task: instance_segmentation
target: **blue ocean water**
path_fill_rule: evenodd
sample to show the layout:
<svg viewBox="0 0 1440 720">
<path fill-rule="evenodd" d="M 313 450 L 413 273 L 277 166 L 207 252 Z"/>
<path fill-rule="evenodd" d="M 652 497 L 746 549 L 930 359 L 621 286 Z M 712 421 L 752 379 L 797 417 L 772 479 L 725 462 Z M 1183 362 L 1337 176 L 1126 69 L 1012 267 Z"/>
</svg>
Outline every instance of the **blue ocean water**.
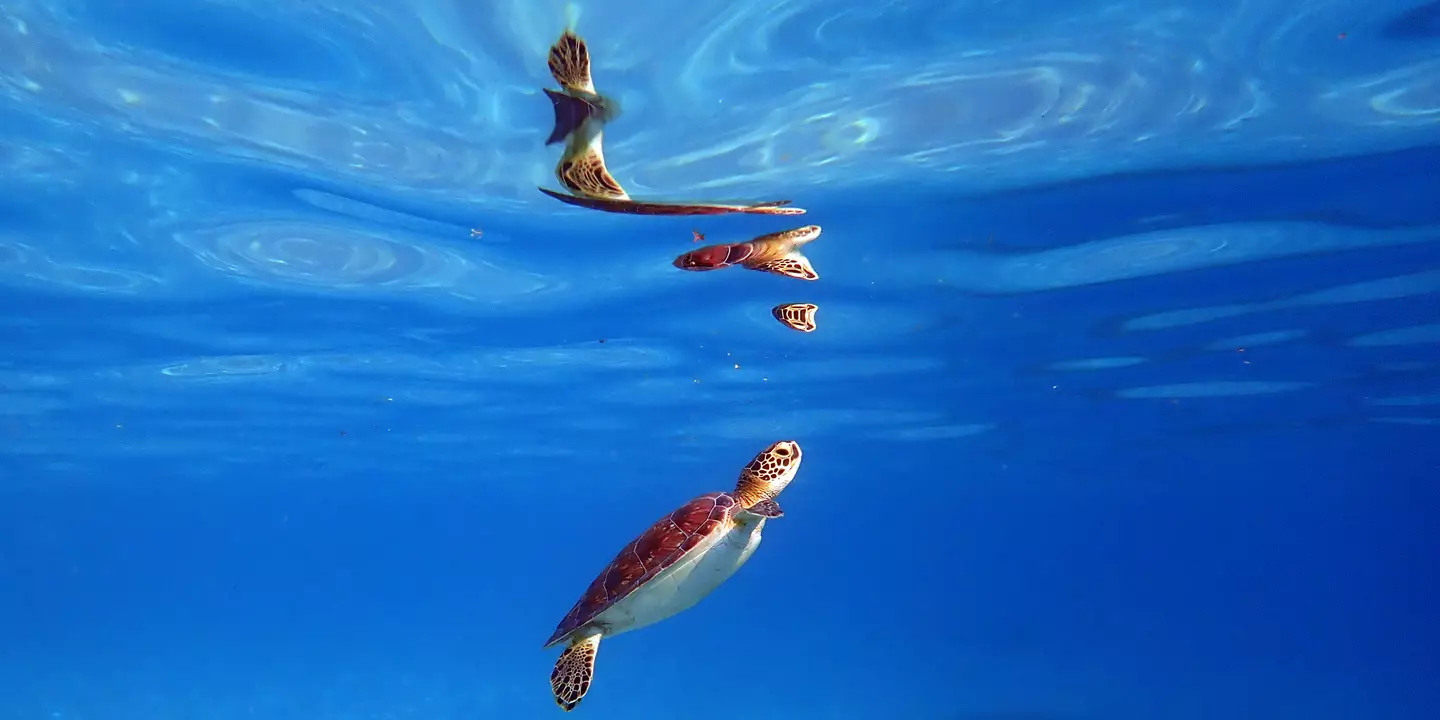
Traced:
<svg viewBox="0 0 1440 720">
<path fill-rule="evenodd" d="M 1392 720 L 1440 717 L 1440 623 L 1436 623 L 1440 482 L 1440 8 L 1423 0 L 1139 2 L 714 0 L 562 3 L 544 0 L 259 3 L 254 0 L 10 0 L 0 16 L 0 720 L 356 720 L 560 717 L 547 682 L 557 652 L 540 646 L 597 572 L 636 534 L 695 494 L 731 488 L 742 465 L 773 440 L 798 440 L 806 458 L 756 556 L 706 601 L 665 622 L 602 642 L 593 687 L 575 716 L 626 719 Z M 597 86 L 624 107 L 604 136 L 609 168 L 634 197 L 796 201 L 806 216 L 634 217 L 567 206 L 535 190 L 557 187 L 545 53 L 569 22 L 589 41 Z M 810 222 L 825 230 L 805 251 L 821 277 L 814 283 L 739 269 L 682 273 L 670 261 L 704 242 L 735 242 Z M 770 317 L 775 304 L 816 303 L 817 331 L 796 333 Z"/>
</svg>

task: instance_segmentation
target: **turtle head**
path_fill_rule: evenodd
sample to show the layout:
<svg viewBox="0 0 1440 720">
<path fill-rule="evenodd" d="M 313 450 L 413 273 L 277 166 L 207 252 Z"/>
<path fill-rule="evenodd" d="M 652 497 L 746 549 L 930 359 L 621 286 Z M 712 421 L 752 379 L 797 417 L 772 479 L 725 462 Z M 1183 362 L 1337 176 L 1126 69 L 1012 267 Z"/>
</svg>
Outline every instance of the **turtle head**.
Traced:
<svg viewBox="0 0 1440 720">
<path fill-rule="evenodd" d="M 619 118 L 623 112 L 620 104 L 616 99 L 605 95 L 597 94 L 588 99 L 595 112 L 596 119 L 603 124 L 611 122 Z"/>
<path fill-rule="evenodd" d="M 756 455 L 741 472 L 734 494 L 737 505 L 748 510 L 765 500 L 773 500 L 794 478 L 801 464 L 802 454 L 800 446 L 795 441 L 783 440 L 774 443 Z"/>
<path fill-rule="evenodd" d="M 712 245 L 682 254 L 676 258 L 672 264 L 679 269 L 694 271 L 702 271 L 718 269 L 729 265 L 730 249 L 728 245 Z"/>
<path fill-rule="evenodd" d="M 793 249 L 811 242 L 819 238 L 823 229 L 817 225 L 808 225 L 799 228 L 767 234 L 756 238 L 752 242 L 759 243 L 776 243 L 783 244 L 789 249 Z"/>
</svg>

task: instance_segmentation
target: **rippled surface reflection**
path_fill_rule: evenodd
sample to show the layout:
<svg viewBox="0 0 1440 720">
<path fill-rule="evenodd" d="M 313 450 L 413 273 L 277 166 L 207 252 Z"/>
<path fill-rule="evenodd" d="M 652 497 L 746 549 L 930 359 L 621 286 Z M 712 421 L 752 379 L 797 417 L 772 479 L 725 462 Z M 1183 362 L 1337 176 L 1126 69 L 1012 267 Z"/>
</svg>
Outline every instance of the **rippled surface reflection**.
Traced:
<svg viewBox="0 0 1440 720">
<path fill-rule="evenodd" d="M 1179 6 L 1137 2 L 1095 4 L 894 2 L 866 6 L 792 0 L 781 4 L 701 0 L 663 13 L 607 11 L 602 3 L 572 9 L 596 54 L 596 73 L 627 111 L 605 139 L 612 171 L 637 194 L 678 197 L 700 190 L 741 198 L 783 187 L 868 187 L 878 182 L 941 183 L 973 190 L 1196 163 L 1262 162 L 1395 149 L 1433 142 L 1440 118 L 1440 61 L 1423 39 L 1385 36 L 1412 6 L 1399 0 L 1371 3 L 1232 0 Z M 394 197 L 452 203 L 479 212 L 574 212 L 538 200 L 533 187 L 548 178 L 553 161 L 537 141 L 548 128 L 544 55 L 566 10 L 555 0 L 539 1 L 261 4 L 148 0 L 118 10 L 101 1 L 7 2 L 0 27 L 0 84 L 9 108 L 62 133 L 83 133 L 297 170 L 329 181 L 384 185 Z M 39 174 L 68 162 L 30 150 L 4 162 Z"/>
</svg>

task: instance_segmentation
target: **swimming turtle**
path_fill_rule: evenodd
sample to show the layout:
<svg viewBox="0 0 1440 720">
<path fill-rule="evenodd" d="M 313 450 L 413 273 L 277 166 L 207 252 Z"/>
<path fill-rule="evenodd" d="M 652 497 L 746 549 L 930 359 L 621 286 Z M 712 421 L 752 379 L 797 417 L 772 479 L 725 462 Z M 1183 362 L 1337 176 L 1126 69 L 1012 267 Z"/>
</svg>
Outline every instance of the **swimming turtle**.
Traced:
<svg viewBox="0 0 1440 720">
<path fill-rule="evenodd" d="M 759 546 L 766 521 L 784 516 L 775 498 L 794 479 L 802 460 L 801 448 L 795 441 L 776 441 L 755 456 L 744 468 L 733 491 L 702 494 L 659 520 L 620 551 L 563 618 L 544 647 L 566 644 L 552 671 L 550 681 L 556 703 L 567 712 L 575 708 L 591 687 L 598 646 L 601 639 L 653 624 L 692 607 L 737 571 Z"/>
<path fill-rule="evenodd" d="M 776 215 L 799 215 L 805 213 L 804 209 L 789 207 L 790 200 L 735 204 L 731 203 L 640 201 L 632 199 L 607 169 L 603 151 L 603 126 L 618 116 L 620 108 L 613 100 L 597 92 L 592 81 L 590 53 L 583 39 L 567 28 L 550 50 L 548 62 L 552 75 L 564 90 L 560 92 L 544 89 L 554 105 L 555 125 L 546 145 L 565 139 L 565 149 L 555 169 L 557 179 L 570 195 L 541 187 L 540 191 L 565 203 L 607 212 L 646 215 L 710 215 L 732 213 Z"/>
<path fill-rule="evenodd" d="M 788 303 L 775 306 L 771 312 L 772 316 L 785 326 L 798 331 L 808 333 L 816 330 L 816 314 L 819 306 L 809 303 Z"/>
<path fill-rule="evenodd" d="M 748 269 L 767 272 L 810 281 L 817 280 L 819 276 L 799 248 L 821 236 L 821 228 L 817 225 L 809 225 L 800 228 L 763 235 L 742 243 L 709 245 L 680 255 L 671 263 L 677 268 L 690 271 L 709 271 L 737 265 Z"/>
</svg>

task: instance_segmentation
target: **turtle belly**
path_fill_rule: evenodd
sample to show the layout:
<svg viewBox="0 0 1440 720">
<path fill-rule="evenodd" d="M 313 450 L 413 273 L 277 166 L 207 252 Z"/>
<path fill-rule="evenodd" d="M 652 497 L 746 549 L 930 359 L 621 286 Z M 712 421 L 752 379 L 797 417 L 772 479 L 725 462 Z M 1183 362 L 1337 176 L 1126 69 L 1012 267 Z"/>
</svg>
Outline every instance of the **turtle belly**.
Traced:
<svg viewBox="0 0 1440 720">
<path fill-rule="evenodd" d="M 658 622 L 692 607 L 735 573 L 749 558 L 761 541 L 764 518 L 739 525 L 704 542 L 596 618 L 596 622 L 604 627 L 607 635 L 614 635 Z"/>
</svg>

